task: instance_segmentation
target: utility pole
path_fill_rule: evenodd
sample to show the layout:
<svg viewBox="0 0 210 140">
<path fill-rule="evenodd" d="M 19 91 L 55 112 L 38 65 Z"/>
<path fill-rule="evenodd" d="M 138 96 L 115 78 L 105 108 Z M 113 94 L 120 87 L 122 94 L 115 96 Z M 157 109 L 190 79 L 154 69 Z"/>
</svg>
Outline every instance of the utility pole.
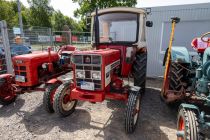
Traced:
<svg viewBox="0 0 210 140">
<path fill-rule="evenodd" d="M 17 1 L 18 10 L 19 24 L 21 33 L 21 37 L 24 37 L 23 25 L 22 20 L 21 7 L 20 1 L 18 0 Z"/>
</svg>

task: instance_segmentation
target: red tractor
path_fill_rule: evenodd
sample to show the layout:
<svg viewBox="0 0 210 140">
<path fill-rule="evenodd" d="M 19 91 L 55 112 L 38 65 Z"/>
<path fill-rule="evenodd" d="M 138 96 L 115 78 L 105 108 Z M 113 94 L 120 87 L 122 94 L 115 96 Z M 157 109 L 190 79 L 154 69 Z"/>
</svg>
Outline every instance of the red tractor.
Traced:
<svg viewBox="0 0 210 140">
<path fill-rule="evenodd" d="M 106 99 L 121 100 L 125 101 L 127 104 L 125 115 L 125 130 L 128 134 L 134 132 L 137 123 L 140 110 L 141 98 L 142 95 L 145 90 L 146 72 L 147 60 L 147 53 L 145 31 L 145 25 L 152 27 L 152 21 L 146 21 L 146 14 L 143 9 L 133 8 L 110 8 L 97 11 L 92 14 L 92 37 L 95 50 L 83 51 L 78 51 L 74 52 L 72 57 L 73 67 L 73 80 L 60 85 L 57 90 L 53 91 L 50 98 L 53 99 L 52 108 L 55 112 L 61 116 L 68 116 L 74 112 L 78 100 L 87 101 L 94 103 L 97 102 L 102 102 Z M 129 78 L 133 78 L 134 82 L 130 82 Z"/>
<path fill-rule="evenodd" d="M 22 93 L 26 91 L 37 90 L 44 90 L 44 88 L 36 88 L 40 85 L 44 83 L 47 88 L 51 88 L 51 83 L 54 86 L 59 83 L 60 84 L 63 82 L 59 80 L 58 81 L 57 77 L 71 71 L 72 70 L 71 57 L 72 52 L 75 51 L 76 48 L 72 46 L 62 46 L 58 51 L 58 52 L 51 51 L 51 48 L 48 49 L 48 52 L 35 52 L 35 53 L 16 56 L 12 58 L 14 70 L 15 75 L 9 74 L 4 74 L 0 75 L 0 89 L 2 89 L 0 92 L 0 103 L 4 105 L 10 104 L 11 103 L 15 100 L 17 92 L 18 93 Z"/>
</svg>

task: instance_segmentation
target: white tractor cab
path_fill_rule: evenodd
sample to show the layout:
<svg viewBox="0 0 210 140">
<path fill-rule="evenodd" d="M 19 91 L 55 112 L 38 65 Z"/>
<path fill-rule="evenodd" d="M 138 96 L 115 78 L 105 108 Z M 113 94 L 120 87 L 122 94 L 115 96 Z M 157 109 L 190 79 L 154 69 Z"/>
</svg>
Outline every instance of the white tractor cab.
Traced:
<svg viewBox="0 0 210 140">
<path fill-rule="evenodd" d="M 116 7 L 114 8 L 103 9 L 95 12 L 94 11 L 91 15 L 92 24 L 91 25 L 92 45 L 97 44 L 130 44 L 134 45 L 138 48 L 146 47 L 145 26 L 145 25 L 148 27 L 152 27 L 154 22 L 150 21 L 146 21 L 147 15 L 148 14 L 144 9 L 136 8 L 120 7 Z M 97 29 L 94 27 L 98 26 L 99 32 L 98 30 L 99 35 L 96 35 Z M 97 24 L 96 17 L 96 12 L 97 12 L 98 24 L 100 25 L 95 25 Z M 98 36 L 98 39 L 94 38 Z M 98 42 L 95 41 L 98 40 Z"/>
</svg>

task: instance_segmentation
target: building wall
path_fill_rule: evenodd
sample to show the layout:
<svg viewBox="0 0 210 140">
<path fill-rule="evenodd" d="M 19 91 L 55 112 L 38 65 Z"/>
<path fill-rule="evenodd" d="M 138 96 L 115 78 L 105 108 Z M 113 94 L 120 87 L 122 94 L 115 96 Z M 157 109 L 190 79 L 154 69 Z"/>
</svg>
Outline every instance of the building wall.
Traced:
<svg viewBox="0 0 210 140">
<path fill-rule="evenodd" d="M 151 14 L 146 18 L 153 21 L 153 27 L 151 28 L 147 28 L 146 31 L 148 50 L 148 59 L 147 76 L 151 77 L 155 77 L 162 76 L 164 71 L 164 66 L 163 68 L 162 63 L 165 51 L 168 46 L 170 36 L 171 28 L 171 17 L 178 17 L 181 19 L 180 23 L 176 25 L 175 34 L 173 45 L 174 46 L 183 46 L 187 47 L 190 52 L 193 52 L 193 49 L 191 49 L 191 43 L 192 39 L 196 37 L 200 37 L 203 33 L 210 31 L 210 3 L 207 3 L 203 4 L 185 5 L 177 6 L 159 7 L 155 7 L 151 8 Z"/>
</svg>

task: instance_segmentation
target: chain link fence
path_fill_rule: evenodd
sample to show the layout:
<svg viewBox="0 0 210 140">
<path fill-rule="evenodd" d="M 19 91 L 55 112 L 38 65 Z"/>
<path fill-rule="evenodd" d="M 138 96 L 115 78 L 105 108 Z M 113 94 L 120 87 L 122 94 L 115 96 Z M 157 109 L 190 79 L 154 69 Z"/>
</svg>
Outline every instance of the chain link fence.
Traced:
<svg viewBox="0 0 210 140">
<path fill-rule="evenodd" d="M 74 46 L 79 50 L 86 50 L 91 48 L 91 36 L 90 32 L 85 32 L 63 31 L 52 31 L 51 28 L 43 27 L 30 27 L 24 26 L 23 33 L 24 31 L 24 35 L 21 35 L 20 29 L 15 27 L 12 29 L 8 29 L 6 26 L 6 22 L 4 21 L 0 21 L 1 26 L 0 31 L 0 74 L 7 73 L 10 71 L 10 73 L 13 73 L 12 62 L 12 57 L 19 55 L 32 53 L 35 51 L 45 51 L 50 46 L 55 49 L 56 51 L 59 46 L 68 45 L 70 44 Z"/>
</svg>

